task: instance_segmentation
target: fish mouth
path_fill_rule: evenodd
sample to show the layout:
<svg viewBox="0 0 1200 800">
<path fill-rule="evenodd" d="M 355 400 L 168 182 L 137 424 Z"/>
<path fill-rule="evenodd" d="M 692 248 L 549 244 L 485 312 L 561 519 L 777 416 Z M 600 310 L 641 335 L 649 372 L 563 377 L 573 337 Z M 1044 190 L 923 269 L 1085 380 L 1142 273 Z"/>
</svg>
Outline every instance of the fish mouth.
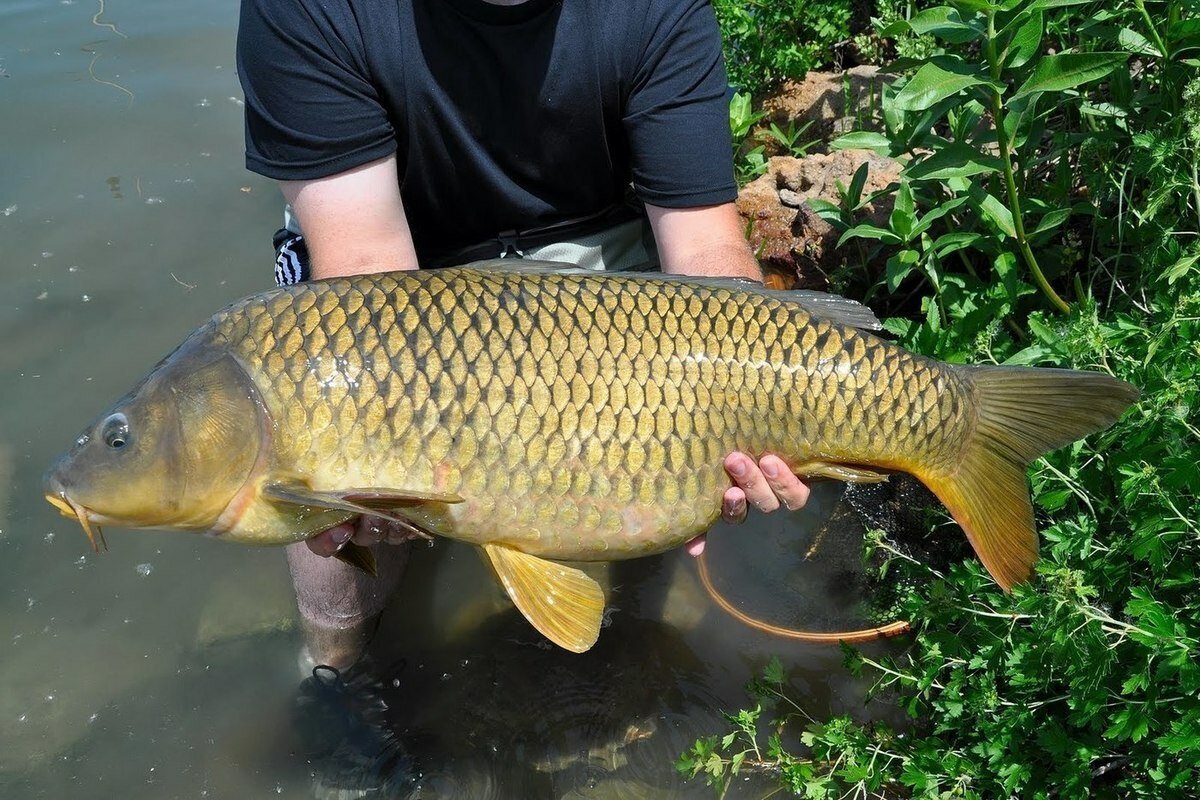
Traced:
<svg viewBox="0 0 1200 800">
<path fill-rule="evenodd" d="M 107 550 L 107 545 L 97 516 L 84 507 L 72 501 L 62 488 L 46 492 L 45 499 L 52 505 L 58 509 L 63 516 L 74 519 L 80 524 L 87 536 L 92 548 L 93 552 L 98 552 L 102 549 Z"/>
</svg>

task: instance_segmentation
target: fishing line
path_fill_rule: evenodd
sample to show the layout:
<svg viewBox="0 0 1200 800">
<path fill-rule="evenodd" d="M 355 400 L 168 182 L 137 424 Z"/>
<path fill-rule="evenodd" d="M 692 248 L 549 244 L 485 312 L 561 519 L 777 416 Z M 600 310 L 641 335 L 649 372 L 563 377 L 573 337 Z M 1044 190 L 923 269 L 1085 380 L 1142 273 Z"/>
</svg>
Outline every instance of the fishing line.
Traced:
<svg viewBox="0 0 1200 800">
<path fill-rule="evenodd" d="M 894 637 L 910 631 L 912 626 L 906 621 L 896 621 L 883 626 L 843 632 L 817 632 L 781 627 L 752 617 L 739 610 L 717 590 L 711 580 L 707 566 L 705 554 L 701 553 L 696 559 L 701 582 L 711 599 L 728 614 L 749 627 L 779 637 L 814 644 L 858 644 L 875 640 Z"/>
</svg>

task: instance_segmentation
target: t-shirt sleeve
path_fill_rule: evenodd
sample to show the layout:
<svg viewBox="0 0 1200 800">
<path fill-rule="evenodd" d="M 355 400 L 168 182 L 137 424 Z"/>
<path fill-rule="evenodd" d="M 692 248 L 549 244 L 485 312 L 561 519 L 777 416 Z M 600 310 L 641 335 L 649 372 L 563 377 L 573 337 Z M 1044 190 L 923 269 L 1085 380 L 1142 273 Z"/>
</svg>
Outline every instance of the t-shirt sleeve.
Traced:
<svg viewBox="0 0 1200 800">
<path fill-rule="evenodd" d="M 624 123 L 631 149 L 634 190 L 643 201 L 666 207 L 683 208 L 733 201 L 737 193 L 733 172 L 726 74 L 722 58 L 720 33 L 709 0 L 676 2 L 651 2 L 651 9 L 662 9 L 661 14 L 651 14 L 642 30 L 641 49 L 626 105 Z"/>
<path fill-rule="evenodd" d="M 245 99 L 246 164 L 250 170 L 275 179 L 302 180 L 327 177 L 388 155 L 396 150 L 393 128 L 367 73 L 356 19 L 344 0 L 242 0 L 237 43 L 237 65 Z"/>
</svg>

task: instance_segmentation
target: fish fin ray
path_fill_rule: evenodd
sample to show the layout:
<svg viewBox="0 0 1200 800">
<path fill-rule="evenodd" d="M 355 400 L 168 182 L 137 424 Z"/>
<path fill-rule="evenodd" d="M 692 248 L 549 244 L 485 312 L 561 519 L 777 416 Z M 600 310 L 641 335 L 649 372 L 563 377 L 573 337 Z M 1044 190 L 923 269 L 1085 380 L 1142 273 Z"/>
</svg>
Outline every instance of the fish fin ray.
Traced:
<svg viewBox="0 0 1200 800">
<path fill-rule="evenodd" d="M 352 567 L 356 568 L 373 577 L 377 577 L 377 563 L 373 552 L 367 547 L 348 541 L 332 556 Z"/>
<path fill-rule="evenodd" d="M 503 545 L 485 544 L 483 549 L 508 595 L 530 623 L 553 643 L 572 652 L 581 653 L 591 648 L 598 638 L 605 604 L 603 591 L 597 582 L 581 570 L 525 553 Z"/>
<path fill-rule="evenodd" d="M 425 503 L 435 503 L 456 504 L 464 502 L 464 498 L 456 493 L 448 492 L 420 491 L 370 487 L 366 488 L 352 488 L 339 493 L 344 499 L 382 507 L 395 507 Z"/>
<path fill-rule="evenodd" d="M 367 505 L 349 500 L 335 492 L 322 492 L 296 482 L 267 482 L 261 490 L 262 497 L 271 502 L 344 511 L 354 515 L 376 516 L 402 523 L 410 522 L 405 518 L 382 508 L 373 508 Z"/>
<path fill-rule="evenodd" d="M 977 424 L 963 447 L 957 469 L 923 478 L 963 528 L 982 563 L 1005 591 L 1031 577 L 1039 549 L 1026 473 L 1029 464 L 1043 454 L 1111 425 L 1139 396 L 1135 387 L 1105 374 L 1070 370 L 985 366 L 956 367 L 972 390 Z"/>
<path fill-rule="evenodd" d="M 884 482 L 891 478 L 889 474 L 865 466 L 823 462 L 806 462 L 795 466 L 793 470 L 798 476 L 810 480 L 832 480 L 850 483 L 875 483 Z"/>
</svg>

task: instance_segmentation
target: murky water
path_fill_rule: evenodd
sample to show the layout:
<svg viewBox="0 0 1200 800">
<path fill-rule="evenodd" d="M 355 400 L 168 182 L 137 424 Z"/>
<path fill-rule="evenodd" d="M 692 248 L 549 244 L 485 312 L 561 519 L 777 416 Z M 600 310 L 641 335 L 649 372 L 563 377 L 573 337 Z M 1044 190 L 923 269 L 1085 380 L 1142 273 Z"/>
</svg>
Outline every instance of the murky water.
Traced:
<svg viewBox="0 0 1200 800">
<path fill-rule="evenodd" d="M 270 237 L 280 213 L 274 185 L 243 170 L 240 92 L 232 65 L 237 2 L 8 0 L 0 8 L 0 362 L 0 711 L 0 796 L 30 798 L 313 797 L 312 747 L 290 724 L 297 699 L 299 638 L 282 551 L 233 547 L 193 536 L 109 531 L 110 552 L 93 556 L 78 528 L 43 502 L 39 482 L 44 467 L 88 419 L 125 390 L 191 329 L 224 303 L 270 285 Z M 695 737 L 721 729 L 718 709 L 741 707 L 743 683 L 775 653 L 793 668 L 796 690 L 816 714 L 862 708 L 861 692 L 841 670 L 837 650 L 788 645 L 747 630 L 717 612 L 696 583 L 694 564 L 681 553 L 639 562 L 617 572 L 612 621 L 594 652 L 578 657 L 547 649 L 512 611 L 500 611 L 484 566 L 468 548 L 445 542 L 414 554 L 407 582 L 385 615 L 371 718 L 386 735 L 387 796 L 533 798 L 712 796 L 700 783 L 684 784 L 671 762 Z M 854 542 L 835 534 L 839 552 L 805 563 L 814 523 L 830 512 L 837 491 L 829 490 L 800 515 L 776 516 L 710 538 L 714 578 L 749 608 L 780 623 L 853 624 Z M 330 741 L 358 736 L 335 718 L 322 734 Z M 363 776 L 381 773 L 379 759 L 360 765 Z M 742 796 L 762 796 L 761 787 L 737 786 Z"/>
</svg>

